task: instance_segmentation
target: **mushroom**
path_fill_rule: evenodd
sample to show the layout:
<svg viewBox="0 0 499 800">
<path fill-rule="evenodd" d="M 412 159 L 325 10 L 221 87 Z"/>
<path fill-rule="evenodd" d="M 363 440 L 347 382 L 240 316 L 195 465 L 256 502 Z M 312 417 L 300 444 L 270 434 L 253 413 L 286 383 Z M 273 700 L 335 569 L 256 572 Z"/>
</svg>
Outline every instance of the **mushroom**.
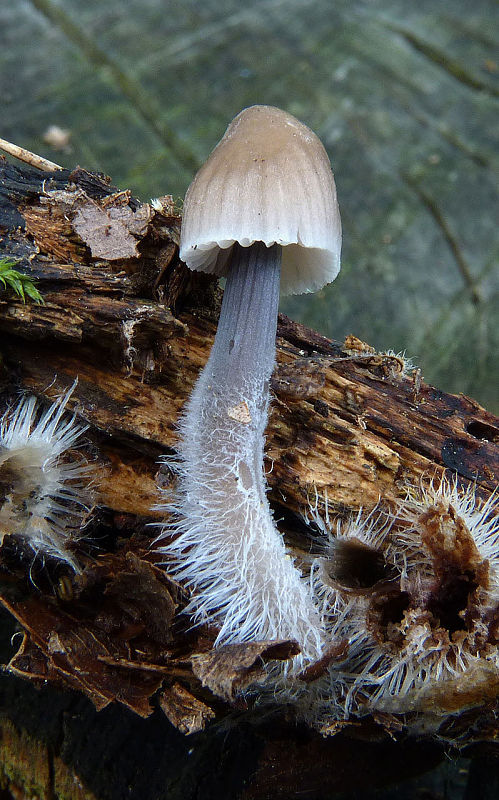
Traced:
<svg viewBox="0 0 499 800">
<path fill-rule="evenodd" d="M 315 133 L 291 115 L 277 108 L 258 105 L 245 109 L 237 116 L 194 179 L 185 197 L 180 256 L 190 268 L 227 277 L 218 328 L 209 359 L 200 375 L 181 419 L 178 467 L 179 479 L 176 500 L 161 507 L 174 513 L 174 522 L 165 526 L 162 535 L 174 534 L 162 549 L 171 558 L 175 575 L 193 590 L 188 610 L 197 622 L 212 622 L 219 627 L 217 644 L 248 640 L 294 638 L 301 645 L 301 661 L 319 657 L 323 642 L 322 625 L 308 585 L 286 551 L 267 499 L 263 465 L 265 429 L 268 415 L 270 379 L 275 361 L 275 347 L 280 283 L 284 292 L 298 293 L 314 291 L 335 278 L 339 270 L 341 227 L 334 181 L 327 153 Z"/>
</svg>

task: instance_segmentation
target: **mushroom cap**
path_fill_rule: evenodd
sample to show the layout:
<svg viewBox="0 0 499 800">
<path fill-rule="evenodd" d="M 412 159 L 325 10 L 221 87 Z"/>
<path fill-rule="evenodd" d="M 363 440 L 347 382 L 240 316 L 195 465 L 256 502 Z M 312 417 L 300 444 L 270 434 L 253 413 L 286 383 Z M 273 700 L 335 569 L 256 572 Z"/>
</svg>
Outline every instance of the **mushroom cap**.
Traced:
<svg viewBox="0 0 499 800">
<path fill-rule="evenodd" d="M 328 156 L 320 140 L 308 127 L 286 112 L 272 106 L 256 105 L 241 111 L 229 125 L 224 135 L 192 182 L 185 197 L 179 257 L 192 269 L 222 275 L 228 272 L 230 248 L 236 241 L 244 248 L 259 240 L 269 247 L 276 243 L 283 246 L 281 288 L 284 293 L 298 293 L 315 291 L 335 279 L 340 267 L 341 225 L 334 180 Z"/>
</svg>

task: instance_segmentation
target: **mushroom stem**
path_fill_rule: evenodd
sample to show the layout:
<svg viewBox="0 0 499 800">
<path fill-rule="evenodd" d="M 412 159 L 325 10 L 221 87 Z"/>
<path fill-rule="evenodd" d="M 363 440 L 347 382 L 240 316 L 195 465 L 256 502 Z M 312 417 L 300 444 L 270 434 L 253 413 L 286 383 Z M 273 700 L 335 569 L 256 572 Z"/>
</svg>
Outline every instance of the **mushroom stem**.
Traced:
<svg viewBox="0 0 499 800">
<path fill-rule="evenodd" d="M 258 241 L 249 247 L 234 244 L 229 273 L 227 277 L 217 331 L 211 353 L 205 369 L 207 383 L 211 381 L 212 401 L 223 416 L 238 403 L 256 402 L 256 421 L 263 410 L 265 414 L 264 424 L 265 428 L 269 393 L 268 384 L 275 364 L 275 342 L 277 326 L 282 248 L 278 244 L 268 248 Z M 246 435 L 246 430 L 243 426 L 242 432 Z"/>
<path fill-rule="evenodd" d="M 275 341 L 279 295 L 281 247 L 258 242 L 248 247 L 234 246 L 217 333 L 211 353 L 189 400 L 181 425 L 179 493 L 174 508 L 178 519 L 172 528 L 181 534 L 164 548 L 174 559 L 176 576 L 194 590 L 190 608 L 198 622 L 212 621 L 220 627 L 217 643 L 262 639 L 295 638 L 300 645 L 305 659 L 318 657 L 322 644 L 321 624 L 309 588 L 286 551 L 266 497 L 266 484 L 263 471 L 264 435 L 268 415 L 269 383 L 275 361 Z"/>
</svg>

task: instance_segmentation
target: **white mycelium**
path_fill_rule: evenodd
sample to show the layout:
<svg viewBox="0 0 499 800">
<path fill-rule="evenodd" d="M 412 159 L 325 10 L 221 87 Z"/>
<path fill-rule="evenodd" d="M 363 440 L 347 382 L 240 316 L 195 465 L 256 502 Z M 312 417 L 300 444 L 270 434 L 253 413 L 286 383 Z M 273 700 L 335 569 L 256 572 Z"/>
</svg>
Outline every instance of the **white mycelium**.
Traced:
<svg viewBox="0 0 499 800">
<path fill-rule="evenodd" d="M 79 565 L 71 549 L 71 543 L 81 537 L 84 524 L 92 503 L 88 465 L 82 456 L 75 453 L 74 448 L 86 428 L 76 423 L 74 418 L 64 412 L 75 385 L 65 395 L 44 410 L 35 396 L 24 396 L 14 408 L 8 409 L 0 420 L 0 537 L 14 535 L 37 556 L 47 556 L 63 562 L 78 572 Z"/>
</svg>

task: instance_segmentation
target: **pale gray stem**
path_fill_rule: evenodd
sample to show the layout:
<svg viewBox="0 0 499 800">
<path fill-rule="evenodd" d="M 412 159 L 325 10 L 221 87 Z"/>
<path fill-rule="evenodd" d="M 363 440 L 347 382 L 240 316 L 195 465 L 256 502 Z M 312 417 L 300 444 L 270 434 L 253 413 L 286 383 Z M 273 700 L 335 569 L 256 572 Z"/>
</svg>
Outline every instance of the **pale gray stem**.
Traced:
<svg viewBox="0 0 499 800">
<path fill-rule="evenodd" d="M 278 244 L 268 248 L 261 242 L 257 242 L 245 249 L 236 243 L 233 249 L 229 274 L 227 278 L 217 331 L 209 362 L 209 371 L 214 383 L 213 390 L 224 391 L 227 386 L 236 396 L 243 386 L 247 386 L 250 375 L 255 383 L 259 383 L 263 394 L 268 393 L 268 383 L 274 366 L 280 279 L 281 248 Z"/>
<path fill-rule="evenodd" d="M 175 527 L 176 537 L 165 550 L 176 559 L 176 575 L 194 590 L 190 607 L 199 621 L 213 620 L 219 627 L 218 643 L 262 639 L 293 638 L 300 642 L 304 659 L 317 658 L 323 645 L 320 620 L 306 584 L 287 553 L 281 536 L 275 525 L 266 495 L 266 484 L 263 469 L 265 432 L 269 399 L 269 383 L 275 360 L 275 342 L 279 296 L 281 249 L 277 244 L 269 248 L 259 241 L 247 249 L 234 245 L 217 333 L 208 362 L 199 377 L 186 407 L 181 425 L 179 494 L 174 509 L 179 520 Z"/>
</svg>

